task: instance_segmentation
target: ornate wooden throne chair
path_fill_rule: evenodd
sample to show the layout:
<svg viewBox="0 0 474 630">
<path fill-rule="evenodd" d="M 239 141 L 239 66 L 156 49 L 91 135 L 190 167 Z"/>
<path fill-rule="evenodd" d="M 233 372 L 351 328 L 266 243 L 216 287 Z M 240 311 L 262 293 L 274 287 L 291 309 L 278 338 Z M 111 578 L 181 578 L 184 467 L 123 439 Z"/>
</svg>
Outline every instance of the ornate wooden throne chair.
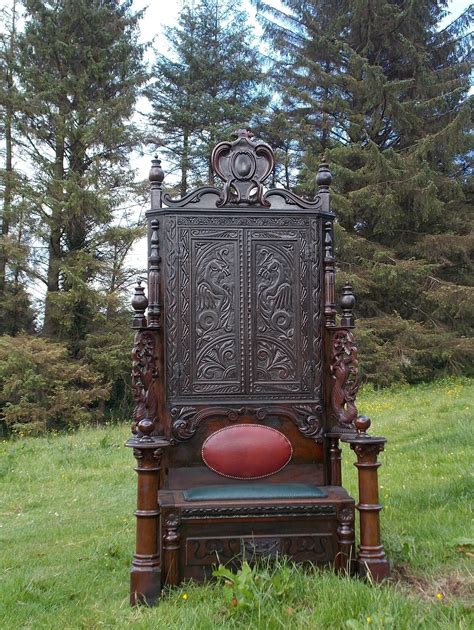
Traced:
<svg viewBox="0 0 474 630">
<path fill-rule="evenodd" d="M 150 173 L 151 207 L 147 214 L 149 230 L 148 298 L 138 285 L 133 299 L 135 336 L 132 375 L 136 405 L 130 445 L 137 461 L 138 493 L 136 550 L 131 569 L 131 603 L 155 603 L 163 585 L 174 585 L 189 578 L 203 580 L 210 576 L 214 565 L 280 554 L 299 562 L 333 566 L 338 571 L 369 573 L 377 580 L 387 577 L 389 568 L 380 540 L 377 471 L 377 457 L 386 440 L 366 435 L 370 420 L 358 416 L 354 401 L 358 385 L 357 351 L 352 330 L 354 326 L 352 287 L 345 285 L 341 299 L 342 315 L 338 323 L 335 300 L 334 215 L 330 205 L 331 176 L 326 163 L 321 164 L 316 177 L 317 197 L 308 201 L 281 187 L 267 190 L 262 185 L 274 167 L 273 151 L 267 144 L 254 140 L 249 132 L 239 131 L 234 142 L 220 142 L 212 152 L 212 167 L 224 184 L 222 189 L 202 186 L 176 201 L 161 191 L 164 175 L 158 159 L 153 160 Z M 360 543 L 356 554 L 354 538 L 354 501 L 341 485 L 341 440 L 349 443 L 356 454 L 359 481 Z"/>
</svg>

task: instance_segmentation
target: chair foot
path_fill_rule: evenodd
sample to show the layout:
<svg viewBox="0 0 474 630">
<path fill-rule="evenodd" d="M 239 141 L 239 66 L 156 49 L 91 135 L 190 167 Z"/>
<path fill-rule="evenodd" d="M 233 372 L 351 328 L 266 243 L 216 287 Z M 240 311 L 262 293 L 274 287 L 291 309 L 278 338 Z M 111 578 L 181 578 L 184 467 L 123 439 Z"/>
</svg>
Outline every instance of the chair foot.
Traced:
<svg viewBox="0 0 474 630">
<path fill-rule="evenodd" d="M 389 578 L 390 576 L 390 564 L 387 559 L 371 560 L 364 560 L 359 558 L 357 563 L 359 576 L 363 578 L 367 578 L 377 583 Z"/>
<path fill-rule="evenodd" d="M 161 568 L 143 570 L 132 567 L 131 574 L 130 603 L 133 606 L 139 605 L 152 606 L 156 604 L 160 598 L 162 581 L 161 578 Z"/>
</svg>

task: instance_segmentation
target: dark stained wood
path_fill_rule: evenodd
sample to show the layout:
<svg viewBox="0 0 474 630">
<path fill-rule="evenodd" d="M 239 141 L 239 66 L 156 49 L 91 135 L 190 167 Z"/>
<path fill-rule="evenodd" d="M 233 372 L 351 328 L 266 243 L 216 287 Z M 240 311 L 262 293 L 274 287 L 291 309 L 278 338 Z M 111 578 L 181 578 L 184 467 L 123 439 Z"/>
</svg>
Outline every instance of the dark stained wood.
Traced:
<svg viewBox="0 0 474 630">
<path fill-rule="evenodd" d="M 133 449 L 133 453 L 137 461 L 136 471 L 138 475 L 137 508 L 135 515 L 137 519 L 136 532 L 136 550 L 132 562 L 130 600 L 132 605 L 139 604 L 153 605 L 158 599 L 162 586 L 160 545 L 159 540 L 159 522 L 160 512 L 156 498 L 158 492 L 161 461 L 168 442 L 150 438 L 144 433 L 141 439 L 131 438 L 126 444 Z M 141 420 L 140 429 L 147 431 L 146 421 Z"/>
<path fill-rule="evenodd" d="M 358 421 L 355 401 L 359 380 L 353 309 L 355 301 L 350 284 L 343 287 L 341 302 L 342 316 L 338 324 L 335 290 L 334 215 L 330 205 L 331 174 L 325 161 L 316 174 L 317 196 L 305 201 L 287 189 L 264 190 L 265 179 L 273 169 L 273 151 L 247 131 L 239 130 L 234 141 L 217 144 L 212 156 L 213 169 L 224 184 L 223 188 L 201 187 L 175 201 L 161 189 L 164 176 L 158 157 L 151 162 L 151 208 L 148 212 L 148 298 L 139 283 L 133 299 L 135 339 L 132 354 L 132 381 L 135 403 L 132 437 L 128 443 L 137 459 L 138 491 L 136 552 L 132 564 L 131 603 L 156 604 L 164 584 L 175 585 L 186 579 L 207 580 L 218 561 L 234 566 L 243 560 L 285 555 L 298 562 L 332 566 L 342 572 L 369 571 L 378 580 L 388 567 L 379 538 L 375 442 L 363 430 L 363 420 Z M 342 487 L 340 440 L 349 441 L 357 453 L 360 485 L 361 541 L 357 563 L 355 558 L 354 501 Z M 187 491 L 205 488 L 226 488 L 226 500 L 191 500 Z M 233 443 L 240 436 L 244 443 L 252 436 L 253 459 L 261 458 L 261 466 L 245 465 L 246 458 Z M 322 495 L 299 495 L 292 484 L 321 488 Z M 230 436 L 222 461 L 215 449 L 222 436 Z M 258 499 L 245 499 L 237 492 L 252 490 L 262 493 Z M 286 448 L 268 448 L 268 431 Z M 206 444 L 212 444 L 211 457 L 202 454 Z"/>
<path fill-rule="evenodd" d="M 344 441 L 348 442 L 357 455 L 357 461 L 354 465 L 358 468 L 359 501 L 356 506 L 360 516 L 360 541 L 357 558 L 358 568 L 360 575 L 369 575 L 376 583 L 390 576 L 390 569 L 381 540 L 380 531 L 380 512 L 383 508 L 379 503 L 379 498 L 377 470 L 381 464 L 377 460 L 378 454 L 383 451 L 386 442 L 385 438 L 369 436 L 365 433 L 370 425 L 370 420 L 365 417 L 361 417 L 354 423 L 358 433 L 354 436 L 343 437 Z"/>
<path fill-rule="evenodd" d="M 341 459 L 342 451 L 339 447 L 339 435 L 327 435 L 329 450 L 329 484 L 332 485 L 341 486 L 342 482 Z"/>
</svg>

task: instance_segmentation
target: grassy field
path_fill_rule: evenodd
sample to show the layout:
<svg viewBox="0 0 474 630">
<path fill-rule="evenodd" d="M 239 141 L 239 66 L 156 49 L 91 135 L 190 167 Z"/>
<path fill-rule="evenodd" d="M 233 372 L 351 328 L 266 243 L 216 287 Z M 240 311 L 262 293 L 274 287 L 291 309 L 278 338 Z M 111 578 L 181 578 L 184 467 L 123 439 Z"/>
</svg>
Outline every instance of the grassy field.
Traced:
<svg viewBox="0 0 474 630">
<path fill-rule="evenodd" d="M 387 552 L 396 567 L 393 583 L 376 587 L 357 580 L 337 577 L 330 571 L 306 573 L 283 563 L 279 568 L 240 575 L 237 607 L 231 587 L 216 583 L 201 587 L 190 585 L 166 593 L 160 605 L 154 609 L 130 609 L 128 605 L 128 571 L 134 540 L 135 477 L 132 454 L 123 447 L 129 428 L 122 425 L 81 431 L 76 434 L 0 443 L 0 628 L 62 629 L 77 628 L 181 628 L 395 628 L 474 628 L 469 588 L 469 564 L 473 556 L 472 522 L 469 507 L 473 495 L 469 475 L 474 460 L 472 444 L 472 405 L 474 382 L 455 378 L 429 385 L 379 392 L 365 390 L 359 397 L 359 410 L 373 417 L 374 432 L 389 438 L 386 452 L 381 456 L 382 533 Z M 356 470 L 352 467 L 353 455 L 345 446 L 344 484 L 355 492 Z"/>
</svg>

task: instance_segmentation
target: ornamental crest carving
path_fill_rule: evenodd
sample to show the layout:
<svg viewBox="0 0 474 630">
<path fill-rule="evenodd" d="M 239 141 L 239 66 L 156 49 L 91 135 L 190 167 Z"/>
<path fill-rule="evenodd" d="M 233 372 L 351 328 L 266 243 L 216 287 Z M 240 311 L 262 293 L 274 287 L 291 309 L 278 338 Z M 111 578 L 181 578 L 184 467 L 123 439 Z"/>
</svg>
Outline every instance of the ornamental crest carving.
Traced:
<svg viewBox="0 0 474 630">
<path fill-rule="evenodd" d="M 253 134 L 245 130 L 238 130 L 235 134 L 238 138 L 233 142 L 220 142 L 214 149 L 211 157 L 213 169 L 224 183 L 222 197 L 217 203 L 218 207 L 229 205 L 259 205 L 263 207 L 269 207 L 270 203 L 264 199 L 263 182 L 271 172 L 274 166 L 274 156 L 271 147 L 262 141 L 253 141 Z"/>
</svg>

